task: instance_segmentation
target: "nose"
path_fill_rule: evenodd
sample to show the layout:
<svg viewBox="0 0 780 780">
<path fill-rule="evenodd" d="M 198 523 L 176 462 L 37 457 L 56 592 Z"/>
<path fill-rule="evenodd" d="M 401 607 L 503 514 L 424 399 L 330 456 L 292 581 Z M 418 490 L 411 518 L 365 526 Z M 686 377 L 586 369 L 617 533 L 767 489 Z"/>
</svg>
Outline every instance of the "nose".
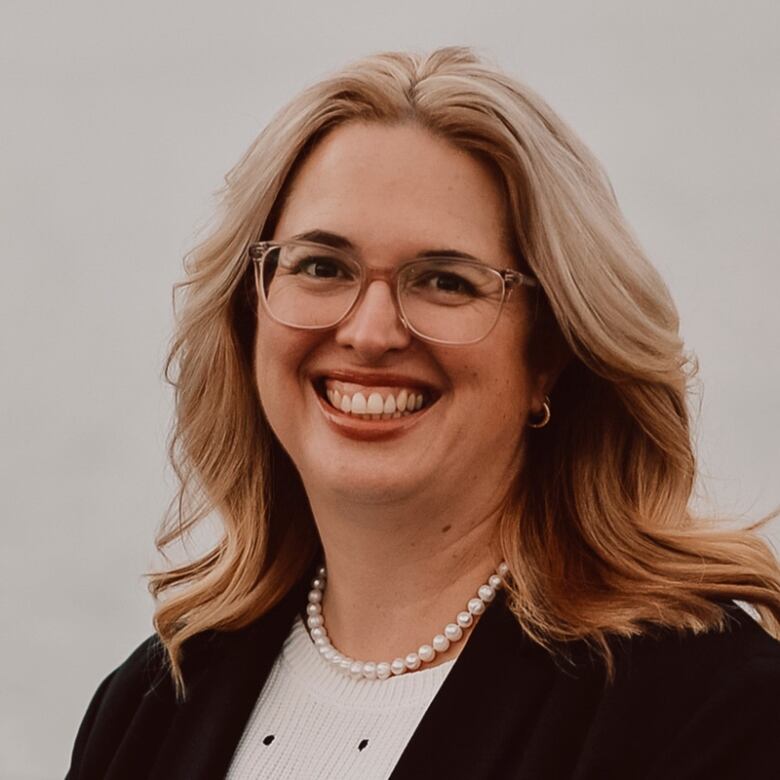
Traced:
<svg viewBox="0 0 780 780">
<path fill-rule="evenodd" d="M 367 287 L 363 295 L 350 315 L 336 330 L 335 339 L 340 346 L 353 348 L 364 362 L 377 362 L 388 350 L 401 350 L 408 346 L 411 340 L 411 334 L 402 321 L 396 306 L 394 295 L 389 283 L 384 280 L 373 280 Z"/>
</svg>

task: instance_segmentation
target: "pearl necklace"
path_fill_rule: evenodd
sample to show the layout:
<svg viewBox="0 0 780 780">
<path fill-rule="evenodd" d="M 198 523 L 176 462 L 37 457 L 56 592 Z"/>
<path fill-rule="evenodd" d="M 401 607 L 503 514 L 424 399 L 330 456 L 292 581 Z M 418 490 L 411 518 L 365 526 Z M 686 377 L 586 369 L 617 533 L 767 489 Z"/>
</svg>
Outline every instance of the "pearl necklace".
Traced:
<svg viewBox="0 0 780 780">
<path fill-rule="evenodd" d="M 318 568 L 317 575 L 312 581 L 312 590 L 308 593 L 307 620 L 310 636 L 323 658 L 337 669 L 355 679 L 381 680 L 419 669 L 423 664 L 432 662 L 437 654 L 446 652 L 452 644 L 461 640 L 465 631 L 473 625 L 475 616 L 481 615 L 502 585 L 509 570 L 506 562 L 501 562 L 487 582 L 478 588 L 476 597 L 469 600 L 464 611 L 459 612 L 454 621 L 445 626 L 442 633 L 436 635 L 429 644 L 424 644 L 415 652 L 411 652 L 404 658 L 399 657 L 390 662 L 367 662 L 355 660 L 338 652 L 330 642 L 325 626 L 321 605 L 325 586 L 326 570 L 324 566 Z"/>
</svg>

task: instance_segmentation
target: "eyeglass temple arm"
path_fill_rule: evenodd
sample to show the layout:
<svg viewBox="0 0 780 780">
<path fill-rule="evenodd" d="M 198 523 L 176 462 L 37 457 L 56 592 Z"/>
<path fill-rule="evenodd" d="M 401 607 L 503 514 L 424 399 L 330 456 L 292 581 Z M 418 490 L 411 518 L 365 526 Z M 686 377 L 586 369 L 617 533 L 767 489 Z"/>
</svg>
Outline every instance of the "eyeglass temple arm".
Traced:
<svg viewBox="0 0 780 780">
<path fill-rule="evenodd" d="M 249 257 L 254 260 L 261 258 L 262 256 L 270 246 L 270 242 L 265 241 L 263 242 L 256 242 L 249 245 L 248 250 Z"/>
<path fill-rule="evenodd" d="M 507 269 L 500 272 L 508 289 L 506 290 L 510 291 L 516 286 L 524 285 L 532 287 L 537 287 L 539 284 L 538 280 L 531 276 L 512 269 Z"/>
</svg>

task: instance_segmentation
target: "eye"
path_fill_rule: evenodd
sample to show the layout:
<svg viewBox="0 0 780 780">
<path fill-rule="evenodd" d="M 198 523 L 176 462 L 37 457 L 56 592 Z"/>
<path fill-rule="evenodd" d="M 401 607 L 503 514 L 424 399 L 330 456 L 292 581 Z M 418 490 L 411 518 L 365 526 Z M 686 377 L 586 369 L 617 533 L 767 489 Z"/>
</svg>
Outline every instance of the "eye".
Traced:
<svg viewBox="0 0 780 780">
<path fill-rule="evenodd" d="M 425 264 L 418 266 L 411 270 L 404 286 L 408 293 L 413 295 L 446 305 L 452 305 L 480 298 L 485 295 L 485 280 L 478 271 L 450 264 L 437 263 L 433 264 Z"/>
<path fill-rule="evenodd" d="M 331 281 L 350 281 L 355 279 L 355 270 L 346 259 L 324 248 L 304 245 L 289 245 L 282 247 L 278 259 L 278 271 L 285 277 L 296 277 L 302 281 L 320 282 Z"/>
<path fill-rule="evenodd" d="M 298 261 L 296 273 L 301 273 L 312 277 L 325 279 L 350 278 L 350 271 L 338 259 L 326 257 L 310 257 Z"/>
<path fill-rule="evenodd" d="M 490 302 L 500 302 L 503 292 L 502 279 L 495 271 L 478 263 L 466 262 L 456 259 L 436 259 L 410 264 L 401 278 L 402 294 L 407 302 L 415 301 L 415 305 L 426 304 L 437 307 L 446 307 L 480 305 Z"/>
<path fill-rule="evenodd" d="M 465 295 L 476 295 L 477 293 L 473 284 L 464 277 L 452 272 L 436 271 L 432 271 L 425 276 L 421 281 L 427 287 L 438 292 Z"/>
</svg>

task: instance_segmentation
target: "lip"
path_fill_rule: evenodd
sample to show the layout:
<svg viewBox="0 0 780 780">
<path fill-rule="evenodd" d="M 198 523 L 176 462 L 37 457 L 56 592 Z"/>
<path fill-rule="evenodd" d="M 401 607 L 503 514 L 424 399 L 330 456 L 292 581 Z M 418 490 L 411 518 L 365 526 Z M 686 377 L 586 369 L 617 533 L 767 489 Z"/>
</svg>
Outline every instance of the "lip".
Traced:
<svg viewBox="0 0 780 780">
<path fill-rule="evenodd" d="M 423 420 L 435 405 L 434 403 L 409 416 L 384 420 L 366 420 L 337 411 L 317 392 L 316 381 L 310 386 L 328 425 L 336 432 L 349 438 L 362 441 L 377 441 L 390 439 L 400 436 Z M 368 375 L 362 374 L 358 380 L 355 374 L 339 374 L 335 372 L 322 375 L 346 381 L 368 384 Z M 379 377 L 384 385 L 420 386 L 419 381 L 414 382 L 404 378 L 403 381 L 389 382 L 389 375 L 372 375 L 372 384 L 379 384 L 373 380 Z"/>
<path fill-rule="evenodd" d="M 371 372 L 340 370 L 326 371 L 322 370 L 312 374 L 312 381 L 316 388 L 320 386 L 324 379 L 329 378 L 344 382 L 381 387 L 403 387 L 419 389 L 427 393 L 429 397 L 438 398 L 441 394 L 433 384 L 412 376 L 391 372 Z"/>
</svg>

